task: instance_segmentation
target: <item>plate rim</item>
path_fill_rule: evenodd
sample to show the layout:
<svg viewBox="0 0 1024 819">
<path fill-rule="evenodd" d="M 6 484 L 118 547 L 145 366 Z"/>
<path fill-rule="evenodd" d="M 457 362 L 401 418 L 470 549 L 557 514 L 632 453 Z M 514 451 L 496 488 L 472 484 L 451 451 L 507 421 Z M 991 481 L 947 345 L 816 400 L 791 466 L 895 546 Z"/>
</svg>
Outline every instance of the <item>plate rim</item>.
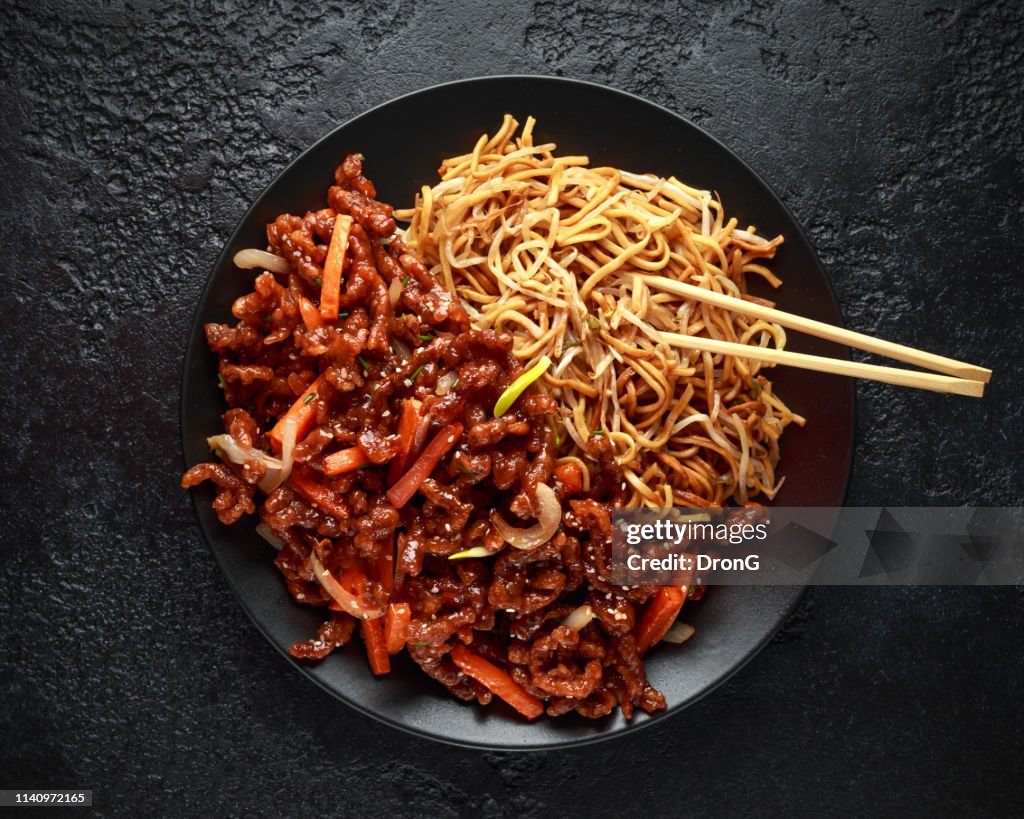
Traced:
<svg viewBox="0 0 1024 819">
<path fill-rule="evenodd" d="M 776 190 L 736 152 L 697 123 L 663 105 L 628 91 L 589 80 L 553 75 L 512 73 L 466 77 L 425 86 L 386 100 L 340 122 L 296 154 L 260 191 L 241 214 L 207 273 L 204 285 L 191 313 L 179 385 L 179 428 L 182 462 L 187 468 L 186 397 L 187 376 L 195 357 L 202 310 L 213 288 L 217 272 L 226 262 L 230 249 L 270 190 L 293 171 L 306 157 L 331 140 L 337 132 L 375 114 L 382 109 L 398 106 L 412 98 L 455 86 L 468 86 L 497 81 L 546 82 L 568 86 L 586 86 L 598 92 L 622 97 L 671 117 L 708 139 L 737 163 L 764 188 L 796 229 L 798 237 L 809 247 L 829 300 L 845 327 L 846 319 L 834 287 L 802 225 Z M 523 744 L 504 744 L 464 741 L 398 721 L 386 713 L 373 710 L 331 686 L 293 658 L 266 629 L 241 592 L 235 578 L 227 571 L 204 526 L 200 512 L 198 492 L 188 491 L 199 530 L 223 578 L 242 609 L 270 645 L 285 659 L 287 664 L 334 699 L 377 722 L 414 736 L 465 749 L 508 752 L 558 750 L 588 746 L 629 735 L 683 712 L 716 690 L 744 668 L 771 642 L 804 596 L 807 586 L 779 587 L 793 589 L 774 625 L 737 661 L 720 671 L 695 694 L 659 713 L 632 720 L 623 726 L 591 735 L 550 742 Z M 845 505 L 849 493 L 856 447 L 857 393 L 851 380 L 848 387 L 850 439 L 845 454 L 840 506 Z M 844 349 L 843 355 L 849 359 L 849 351 Z"/>
</svg>

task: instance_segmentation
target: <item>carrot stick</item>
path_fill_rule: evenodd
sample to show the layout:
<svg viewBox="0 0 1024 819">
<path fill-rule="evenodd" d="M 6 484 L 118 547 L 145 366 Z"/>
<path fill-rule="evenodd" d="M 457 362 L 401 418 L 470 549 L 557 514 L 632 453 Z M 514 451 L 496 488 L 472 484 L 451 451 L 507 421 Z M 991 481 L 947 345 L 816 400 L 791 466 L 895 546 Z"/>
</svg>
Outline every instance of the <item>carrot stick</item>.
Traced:
<svg viewBox="0 0 1024 819">
<path fill-rule="evenodd" d="M 572 462 L 568 462 L 556 468 L 554 471 L 555 476 L 562 484 L 570 494 L 579 494 L 583 489 L 583 480 L 582 471 L 577 463 Z"/>
<path fill-rule="evenodd" d="M 395 484 L 409 467 L 413 452 L 416 431 L 422 416 L 422 402 L 417 399 L 410 398 L 405 401 L 398 427 L 399 444 L 397 453 L 390 463 L 387 478 L 389 484 Z"/>
<path fill-rule="evenodd" d="M 323 461 L 323 470 L 324 474 L 331 476 L 353 471 L 371 462 L 359 446 L 355 446 L 326 455 Z"/>
<path fill-rule="evenodd" d="M 280 454 L 283 443 L 284 421 L 290 417 L 298 418 L 297 441 L 301 441 L 310 431 L 315 422 L 316 412 L 315 400 L 317 392 L 325 377 L 321 374 L 295 402 L 289 410 L 280 417 L 269 434 L 271 444 L 276 453 Z"/>
<path fill-rule="evenodd" d="M 373 579 L 380 583 L 383 589 L 390 594 L 394 586 L 395 572 L 395 549 L 394 547 L 395 539 L 393 532 L 386 547 L 374 564 L 373 569 Z"/>
<path fill-rule="evenodd" d="M 544 709 L 543 703 L 516 683 L 508 673 L 482 657 L 474 653 L 462 643 L 456 643 L 451 652 L 452 659 L 464 673 L 481 683 L 494 694 L 504 700 L 516 710 L 530 720 L 542 715 Z"/>
<path fill-rule="evenodd" d="M 368 581 L 367 575 L 360 563 L 352 563 L 345 567 L 337 578 L 337 582 L 345 592 L 360 600 L 364 598 Z M 334 600 L 328 605 L 328 609 L 339 611 L 347 611 Z M 387 611 L 382 609 L 381 616 Z M 359 614 L 359 619 L 364 619 Z"/>
<path fill-rule="evenodd" d="M 387 492 L 388 500 L 399 510 L 411 499 L 421 485 L 429 476 L 441 460 L 457 442 L 463 431 L 463 425 L 457 422 L 443 428 L 427 446 L 412 466 Z"/>
<path fill-rule="evenodd" d="M 391 603 L 385 615 L 384 628 L 384 635 L 388 653 L 392 655 L 399 653 L 405 646 L 409 624 L 411 620 L 411 607 L 405 603 Z"/>
<path fill-rule="evenodd" d="M 373 674 L 379 676 L 390 672 L 390 662 L 387 647 L 384 636 L 383 618 L 369 620 L 361 620 L 361 631 L 366 647 L 370 667 Z"/>
<path fill-rule="evenodd" d="M 292 488 L 305 500 L 340 521 L 345 521 L 351 517 L 351 511 L 347 503 L 341 495 L 302 474 L 293 472 L 289 479 Z"/>
<path fill-rule="evenodd" d="M 307 330 L 313 330 L 323 325 L 323 320 L 318 310 L 311 300 L 305 297 L 301 297 L 299 301 L 299 309 L 302 320 Z"/>
<path fill-rule="evenodd" d="M 642 656 L 663 637 L 677 617 L 683 605 L 686 595 L 685 587 L 673 586 L 669 587 L 661 587 L 643 614 L 636 628 L 635 635 L 638 653 Z"/>
<path fill-rule="evenodd" d="M 339 318 L 340 302 L 341 276 L 353 221 L 350 215 L 338 215 L 335 220 L 333 231 L 323 271 L 320 304 L 320 312 L 323 319 L 329 321 L 335 321 Z"/>
<path fill-rule="evenodd" d="M 344 611 L 359 619 L 374 618 L 381 618 L 385 613 L 383 606 L 373 604 L 366 600 L 364 594 L 366 578 L 357 565 L 346 569 L 340 578 L 336 579 L 322 564 L 314 551 L 310 556 L 310 562 L 318 581 L 332 598 L 327 608 L 333 611 Z"/>
<path fill-rule="evenodd" d="M 352 594 L 358 596 L 364 593 L 367 580 L 367 574 L 359 563 L 351 563 L 343 569 L 338 582 L 348 591 Z"/>
</svg>

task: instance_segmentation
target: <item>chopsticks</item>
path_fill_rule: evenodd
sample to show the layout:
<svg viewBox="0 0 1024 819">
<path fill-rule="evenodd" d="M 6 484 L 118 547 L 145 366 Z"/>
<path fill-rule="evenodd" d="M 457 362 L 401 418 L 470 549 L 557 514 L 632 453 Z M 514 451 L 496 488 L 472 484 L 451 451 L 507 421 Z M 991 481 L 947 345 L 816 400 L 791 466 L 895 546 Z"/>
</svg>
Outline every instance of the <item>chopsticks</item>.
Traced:
<svg viewBox="0 0 1024 819">
<path fill-rule="evenodd" d="M 980 397 L 991 377 L 991 370 L 884 340 L 664 277 L 636 274 L 650 287 L 767 321 L 814 336 L 947 374 L 940 375 L 858 362 L 843 361 L 824 357 L 668 332 L 659 332 L 659 336 L 671 346 L 692 349 L 823 372 L 862 378 L 938 392 Z"/>
</svg>

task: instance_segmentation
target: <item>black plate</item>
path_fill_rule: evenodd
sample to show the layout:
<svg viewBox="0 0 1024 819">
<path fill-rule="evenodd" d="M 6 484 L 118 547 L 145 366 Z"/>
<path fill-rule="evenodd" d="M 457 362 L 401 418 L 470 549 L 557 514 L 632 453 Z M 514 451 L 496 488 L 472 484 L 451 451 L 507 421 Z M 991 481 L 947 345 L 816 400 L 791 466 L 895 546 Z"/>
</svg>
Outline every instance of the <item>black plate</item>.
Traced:
<svg viewBox="0 0 1024 819">
<path fill-rule="evenodd" d="M 300 213 L 322 207 L 335 167 L 349 151 L 365 152 L 367 174 L 375 181 L 381 200 L 407 207 L 420 186 L 437 182 L 436 172 L 442 157 L 468 152 L 481 132 L 493 133 L 505 112 L 537 118 L 537 141 L 557 141 L 560 153 L 586 153 L 594 163 L 678 177 L 695 186 L 719 191 L 728 214 L 736 216 L 742 226 L 755 223 L 763 235 L 785 234 L 785 242 L 773 266 L 785 283 L 776 296 L 781 308 L 831 323 L 842 323 L 835 297 L 808 241 L 793 217 L 764 182 L 722 144 L 674 113 L 632 95 L 593 84 L 548 77 L 495 77 L 462 81 L 430 88 L 386 103 L 338 127 L 290 164 L 245 214 L 217 262 L 200 302 L 186 355 L 182 397 L 182 425 L 185 460 L 188 466 L 209 458 L 204 438 L 220 431 L 223 400 L 217 385 L 216 359 L 206 348 L 202 327 L 207 322 L 229 320 L 231 302 L 249 288 L 251 277 L 234 269 L 230 259 L 241 248 L 266 246 L 265 225 L 282 212 Z M 405 658 L 399 658 L 390 677 L 374 680 L 358 643 L 317 665 L 298 665 L 302 672 L 347 704 L 396 727 L 459 745 L 497 749 L 521 749 L 584 744 L 651 724 L 691 704 L 743 666 L 774 633 L 803 591 L 798 587 L 722 587 L 686 611 L 697 633 L 685 646 L 658 648 L 647 659 L 650 681 L 667 696 L 668 711 L 652 718 L 640 714 L 630 723 L 617 714 L 596 723 L 571 716 L 528 724 L 500 702 L 487 707 L 458 703 Z M 777 368 L 772 377 L 787 403 L 810 420 L 805 429 L 790 428 L 783 440 L 782 471 L 787 480 L 775 503 L 792 506 L 839 506 L 843 500 L 852 457 L 854 393 L 849 379 Z M 287 656 L 288 645 L 313 634 L 321 616 L 292 602 L 274 565 L 272 549 L 254 533 L 255 520 L 224 528 L 211 510 L 212 490 L 207 486 L 193 492 L 197 512 L 211 551 L 246 611 L 274 646 Z M 788 348 L 830 356 L 849 356 L 835 345 L 793 334 Z"/>
</svg>

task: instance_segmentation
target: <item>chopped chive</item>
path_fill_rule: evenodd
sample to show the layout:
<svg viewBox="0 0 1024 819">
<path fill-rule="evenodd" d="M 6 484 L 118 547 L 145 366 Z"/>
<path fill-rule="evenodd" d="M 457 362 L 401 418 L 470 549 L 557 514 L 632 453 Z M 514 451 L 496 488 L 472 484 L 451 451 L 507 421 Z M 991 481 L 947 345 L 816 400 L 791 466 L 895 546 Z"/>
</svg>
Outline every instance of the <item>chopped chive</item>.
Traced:
<svg viewBox="0 0 1024 819">
<path fill-rule="evenodd" d="M 465 467 L 458 463 L 457 467 L 460 471 L 467 475 L 473 476 L 476 474 L 472 472 L 471 472 L 465 468 Z"/>
<path fill-rule="evenodd" d="M 592 430 L 592 434 L 597 435 L 604 435 L 608 433 L 605 430 L 601 429 L 595 429 L 597 430 Z"/>
<path fill-rule="evenodd" d="M 307 404 L 311 402 L 311 401 L 315 399 L 316 395 L 315 393 L 309 393 L 311 394 L 307 395 L 303 402 L 303 404 Z"/>
<path fill-rule="evenodd" d="M 323 281 L 322 277 L 318 277 L 315 279 L 315 283 L 318 287 L 322 287 L 323 283 Z"/>
<path fill-rule="evenodd" d="M 223 374 L 218 373 L 218 385 L 222 390 L 226 388 L 226 383 L 222 375 Z"/>
<path fill-rule="evenodd" d="M 405 287 L 410 279 L 410 275 L 406 273 L 406 276 L 401 280 L 401 284 L 403 288 Z"/>
<path fill-rule="evenodd" d="M 421 334 L 418 339 L 422 342 L 430 341 L 433 337 L 431 334 Z"/>
<path fill-rule="evenodd" d="M 451 382 L 450 389 L 452 390 L 458 385 L 459 381 L 459 376 L 455 376 L 457 377 Z"/>
<path fill-rule="evenodd" d="M 429 641 L 417 641 L 412 644 L 415 646 L 421 647 L 424 646 L 429 645 Z"/>
<path fill-rule="evenodd" d="M 250 405 L 245 408 L 247 413 L 251 414 L 256 411 L 256 406 L 254 405 Z"/>
<path fill-rule="evenodd" d="M 425 364 L 420 366 L 412 373 L 410 380 L 415 381 L 417 377 L 425 368 Z"/>
<path fill-rule="evenodd" d="M 272 317 L 270 316 L 265 316 L 261 318 L 263 322 L 268 322 L 268 323 L 272 321 Z"/>
<path fill-rule="evenodd" d="M 343 311 L 339 313 L 339 318 L 346 318 L 350 315 L 348 311 Z"/>
<path fill-rule="evenodd" d="M 361 355 L 358 355 L 357 358 L 358 361 L 364 370 L 365 372 L 369 372 L 369 365 Z"/>
</svg>

